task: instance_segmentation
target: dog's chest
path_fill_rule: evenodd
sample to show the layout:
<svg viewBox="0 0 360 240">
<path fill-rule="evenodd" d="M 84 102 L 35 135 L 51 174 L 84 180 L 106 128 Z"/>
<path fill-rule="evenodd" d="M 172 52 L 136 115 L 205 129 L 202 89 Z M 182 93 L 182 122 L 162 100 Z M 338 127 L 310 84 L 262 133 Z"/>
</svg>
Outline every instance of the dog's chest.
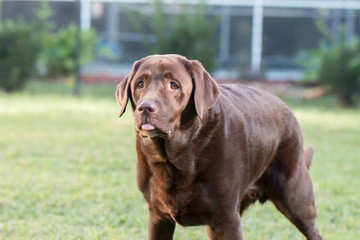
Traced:
<svg viewBox="0 0 360 240">
<path fill-rule="evenodd" d="M 181 181 L 181 176 L 178 176 L 174 179 L 169 178 L 169 176 L 164 177 L 165 173 L 161 176 L 154 176 L 150 182 L 150 206 L 157 208 L 161 213 L 168 214 L 179 224 L 185 226 L 203 225 L 207 224 L 208 214 L 209 214 L 211 205 L 205 197 L 207 194 L 205 189 L 200 182 L 194 181 L 183 186 L 184 182 Z M 169 184 L 174 183 L 176 184 Z"/>
<path fill-rule="evenodd" d="M 159 194 L 155 193 L 153 197 L 153 203 L 158 206 L 160 211 L 171 216 L 178 224 L 185 226 L 189 226 L 202 225 L 207 224 L 208 214 L 210 211 L 207 203 L 197 196 L 193 196 L 190 192 L 186 191 L 187 192 L 181 192 L 163 193 Z"/>
</svg>

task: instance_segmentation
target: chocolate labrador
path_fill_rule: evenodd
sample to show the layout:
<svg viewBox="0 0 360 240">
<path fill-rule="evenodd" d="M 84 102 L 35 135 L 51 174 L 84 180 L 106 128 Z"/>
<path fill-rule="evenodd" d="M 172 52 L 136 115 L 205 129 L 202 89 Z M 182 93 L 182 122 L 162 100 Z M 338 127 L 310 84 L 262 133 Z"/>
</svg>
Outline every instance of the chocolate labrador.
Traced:
<svg viewBox="0 0 360 240">
<path fill-rule="evenodd" d="M 262 203 L 269 199 L 309 240 L 322 239 L 315 225 L 316 211 L 311 180 L 308 173 L 313 151 L 311 147 L 303 148 L 303 139 L 299 124 L 290 109 L 280 100 L 267 92 L 240 84 L 218 84 L 197 60 L 189 60 L 181 55 L 170 55 L 152 55 L 135 62 L 131 73 L 123 79 L 117 87 L 116 98 L 121 107 L 120 117 L 124 112 L 129 99 L 133 110 L 136 131 L 137 167 L 137 178 L 138 186 L 149 207 L 149 239 L 153 240 L 172 239 L 176 223 L 183 226 L 206 225 L 208 239 L 221 239 L 234 240 L 242 239 L 241 222 L 242 213 L 251 204 L 258 200 Z"/>
</svg>

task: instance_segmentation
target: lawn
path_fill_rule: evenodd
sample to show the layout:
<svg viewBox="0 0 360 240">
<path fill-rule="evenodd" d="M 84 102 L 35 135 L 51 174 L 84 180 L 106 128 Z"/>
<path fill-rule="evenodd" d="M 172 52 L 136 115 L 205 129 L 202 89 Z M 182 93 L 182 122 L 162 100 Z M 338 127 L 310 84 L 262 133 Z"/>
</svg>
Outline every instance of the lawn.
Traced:
<svg viewBox="0 0 360 240">
<path fill-rule="evenodd" d="M 78 98 L 72 97 L 70 88 L 60 83 L 31 82 L 23 92 L 12 94 L 0 93 L 0 239 L 117 239 L 136 240 L 146 239 L 147 231 L 147 206 L 136 186 L 136 165 L 135 136 L 130 110 L 123 117 L 118 119 L 119 108 L 114 97 L 115 86 L 103 85 L 86 85 L 83 89 L 83 95 Z M 360 217 L 360 109 L 344 110 L 331 97 L 313 102 L 305 102 L 287 101 L 299 119 L 304 133 L 305 142 L 314 146 L 315 154 L 310 173 L 313 180 L 318 212 L 317 224 L 324 238 L 330 240 L 358 239 L 360 235 L 359 221 Z M 269 202 L 263 205 L 257 203 L 247 211 L 243 218 L 243 233 L 245 239 L 271 240 L 286 239 L 304 239 L 299 233 Z M 181 228 L 177 226 L 175 239 L 206 239 L 204 227 Z"/>
</svg>

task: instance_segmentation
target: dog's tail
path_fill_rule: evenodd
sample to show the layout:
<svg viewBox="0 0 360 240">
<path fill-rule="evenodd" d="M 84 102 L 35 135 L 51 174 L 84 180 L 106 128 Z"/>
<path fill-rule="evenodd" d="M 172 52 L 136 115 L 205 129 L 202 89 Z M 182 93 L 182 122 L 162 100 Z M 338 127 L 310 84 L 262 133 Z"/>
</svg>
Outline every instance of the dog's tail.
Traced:
<svg viewBox="0 0 360 240">
<path fill-rule="evenodd" d="M 314 154 L 314 150 L 312 146 L 306 146 L 304 149 L 304 157 L 305 163 L 307 168 L 309 169 L 312 162 L 313 154 Z"/>
</svg>

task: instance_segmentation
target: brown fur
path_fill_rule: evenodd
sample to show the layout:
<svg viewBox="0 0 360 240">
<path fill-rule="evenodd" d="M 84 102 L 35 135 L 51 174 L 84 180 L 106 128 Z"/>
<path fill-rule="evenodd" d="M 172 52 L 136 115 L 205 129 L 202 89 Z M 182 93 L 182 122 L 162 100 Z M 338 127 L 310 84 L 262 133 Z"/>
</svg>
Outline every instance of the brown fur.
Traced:
<svg viewBox="0 0 360 240">
<path fill-rule="evenodd" d="M 209 239 L 242 239 L 240 219 L 243 212 L 249 205 L 257 200 L 264 203 L 268 198 L 308 239 L 317 240 L 322 239 L 315 227 L 316 212 L 311 181 L 308 172 L 313 152 L 312 147 L 303 148 L 303 140 L 300 127 L 293 114 L 281 100 L 264 91 L 238 84 L 218 84 L 196 60 L 191 61 L 179 55 L 153 55 L 135 62 L 131 73 L 122 80 L 117 89 L 116 96 L 121 108 L 120 117 L 124 112 L 129 98 L 134 112 L 134 119 L 137 136 L 136 145 L 138 158 L 137 169 L 138 186 L 149 206 L 149 240 L 172 239 L 176 223 L 185 226 L 206 225 Z"/>
</svg>

